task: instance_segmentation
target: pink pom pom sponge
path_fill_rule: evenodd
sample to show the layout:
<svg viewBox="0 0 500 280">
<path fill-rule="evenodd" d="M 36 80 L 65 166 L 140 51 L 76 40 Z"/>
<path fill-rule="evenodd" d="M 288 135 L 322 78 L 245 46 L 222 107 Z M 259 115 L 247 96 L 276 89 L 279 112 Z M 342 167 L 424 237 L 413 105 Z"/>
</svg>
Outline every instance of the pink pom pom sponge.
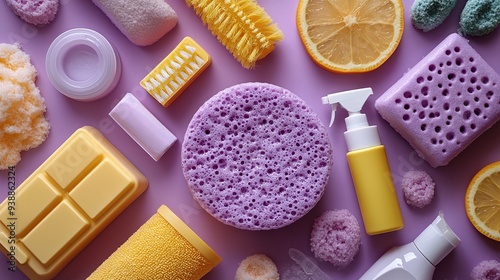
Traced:
<svg viewBox="0 0 500 280">
<path fill-rule="evenodd" d="M 422 208 L 430 204 L 434 196 L 435 190 L 435 184 L 432 178 L 424 171 L 409 171 L 404 174 L 402 181 L 402 189 L 403 193 L 406 203 L 410 205 L 415 207 Z"/>
<path fill-rule="evenodd" d="M 26 0 L 22 1 L 14 0 L 6 0 L 6 4 L 12 9 L 15 14 L 25 21 L 31 24 L 36 25 L 44 25 L 49 23 L 53 21 L 58 11 L 59 4 L 59 0 Z"/>
<path fill-rule="evenodd" d="M 500 280 L 500 263 L 495 260 L 492 260 L 488 261 L 483 261 L 481 262 L 475 267 L 473 269 L 470 276 L 471 280 Z"/>
<path fill-rule="evenodd" d="M 357 219 L 346 209 L 341 210 L 327 211 L 315 220 L 311 234 L 310 242 L 311 250 L 317 258 L 331 263 L 338 268 L 345 268 L 352 262 L 360 247 L 361 241 L 360 228 Z"/>
</svg>

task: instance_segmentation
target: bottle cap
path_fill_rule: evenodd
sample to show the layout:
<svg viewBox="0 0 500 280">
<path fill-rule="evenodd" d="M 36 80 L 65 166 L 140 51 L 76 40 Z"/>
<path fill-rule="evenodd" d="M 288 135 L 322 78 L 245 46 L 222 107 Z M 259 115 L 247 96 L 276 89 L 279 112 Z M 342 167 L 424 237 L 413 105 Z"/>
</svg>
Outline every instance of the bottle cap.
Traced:
<svg viewBox="0 0 500 280">
<path fill-rule="evenodd" d="M 435 266 L 451 252 L 461 241 L 457 235 L 453 232 L 446 222 L 442 213 L 440 212 L 437 218 L 414 240 L 414 243 L 420 252 Z"/>
<path fill-rule="evenodd" d="M 59 35 L 52 43 L 47 51 L 46 60 L 46 69 L 51 82 L 57 90 L 66 96 L 79 101 L 92 101 L 103 97 L 112 91 L 116 85 L 121 75 L 121 63 L 118 55 L 110 43 L 99 33 L 93 30 L 84 28 L 76 28 L 67 31 Z"/>
</svg>

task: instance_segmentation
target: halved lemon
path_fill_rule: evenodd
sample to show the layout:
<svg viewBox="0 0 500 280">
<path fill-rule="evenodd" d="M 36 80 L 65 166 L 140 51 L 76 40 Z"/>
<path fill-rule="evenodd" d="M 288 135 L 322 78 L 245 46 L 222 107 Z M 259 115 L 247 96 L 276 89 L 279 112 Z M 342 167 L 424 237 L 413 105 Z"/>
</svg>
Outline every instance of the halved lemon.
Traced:
<svg viewBox="0 0 500 280">
<path fill-rule="evenodd" d="M 468 218 L 476 229 L 484 235 L 496 241 L 500 241 L 500 161 L 487 165 L 476 174 L 471 181 L 466 192 L 465 201 L 465 208 Z"/>
<path fill-rule="evenodd" d="M 317 64 L 326 69 L 333 72 L 352 73 L 366 72 L 376 69 L 381 65 L 393 54 L 400 42 L 404 28 L 404 12 L 402 0 L 300 0 L 297 10 L 296 22 L 300 37 L 308 53 Z"/>
</svg>

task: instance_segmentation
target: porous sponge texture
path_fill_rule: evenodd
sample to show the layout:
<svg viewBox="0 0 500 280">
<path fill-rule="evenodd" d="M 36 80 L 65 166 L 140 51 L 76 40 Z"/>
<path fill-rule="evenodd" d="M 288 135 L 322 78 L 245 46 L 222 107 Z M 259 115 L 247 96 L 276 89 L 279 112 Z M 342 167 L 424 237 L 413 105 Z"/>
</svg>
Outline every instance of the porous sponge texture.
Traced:
<svg viewBox="0 0 500 280">
<path fill-rule="evenodd" d="M 59 5 L 59 0 L 25 0 L 21 1 L 17 0 L 6 0 L 7 5 L 12 9 L 15 14 L 25 21 L 34 25 L 42 25 L 47 24 L 53 21 L 58 11 Z"/>
<path fill-rule="evenodd" d="M 288 225 L 303 216 L 316 204 L 323 194 L 333 162 L 332 157 L 332 148 L 325 128 L 317 116 L 303 100 L 289 91 L 278 86 L 264 83 L 244 83 L 223 90 L 212 97 L 195 113 L 186 131 L 181 153 L 183 172 L 193 196 L 207 212 L 224 223 L 238 228 L 252 230 L 276 229 Z"/>
<path fill-rule="evenodd" d="M 95 5 L 101 9 L 122 33 L 133 43 L 139 46 L 147 46 L 156 42 L 176 26 L 178 19 L 176 12 L 163 0 L 136 0 L 132 1 L 118 0 L 92 0 Z"/>
<path fill-rule="evenodd" d="M 123 280 L 138 279 L 183 279 L 190 280 L 199 279 L 212 269 L 214 265 L 208 260 L 187 240 L 169 223 L 159 214 L 155 214 L 143 225 L 122 245 L 86 279 L 98 280 L 107 279 Z"/>
<path fill-rule="evenodd" d="M 500 76 L 468 43 L 466 39 L 455 33 L 447 37 L 391 87 L 376 100 L 375 107 L 382 117 L 411 144 L 418 154 L 434 167 L 446 165 L 486 130 L 500 119 Z"/>
<path fill-rule="evenodd" d="M 0 169 L 5 169 L 18 163 L 21 159 L 21 152 L 39 146 L 46 138 L 49 132 L 50 124 L 44 115 L 46 108 L 45 103 L 35 82 L 37 74 L 36 70 L 30 61 L 29 55 L 22 51 L 19 45 L 15 44 L 0 44 Z"/>
<path fill-rule="evenodd" d="M 267 256 L 263 254 L 256 254 L 247 257 L 240 263 L 236 271 L 235 280 L 278 280 L 280 279 L 277 267 L 275 263 Z"/>
<path fill-rule="evenodd" d="M 327 211 L 315 220 L 311 234 L 310 242 L 311 250 L 314 254 L 316 258 L 332 263 L 336 267 L 341 269 L 346 267 L 351 263 L 358 252 L 361 244 L 360 228 L 357 219 L 346 209 Z"/>
</svg>

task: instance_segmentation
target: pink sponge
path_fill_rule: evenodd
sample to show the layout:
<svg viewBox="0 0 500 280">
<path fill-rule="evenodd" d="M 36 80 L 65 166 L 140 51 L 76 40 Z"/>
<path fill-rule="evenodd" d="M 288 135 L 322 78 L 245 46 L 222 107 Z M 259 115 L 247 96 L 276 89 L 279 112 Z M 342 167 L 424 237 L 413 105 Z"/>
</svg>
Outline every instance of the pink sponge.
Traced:
<svg viewBox="0 0 500 280">
<path fill-rule="evenodd" d="M 424 171 L 417 171 L 413 170 L 404 174 L 402 181 L 402 189 L 404 196 L 406 202 L 410 205 L 415 207 L 422 208 L 428 205 L 432 200 L 434 196 L 435 188 L 435 184 L 432 178 Z"/>
<path fill-rule="evenodd" d="M 450 35 L 444 40 L 379 98 L 375 101 L 375 107 L 383 118 L 408 141 L 421 157 L 428 161 L 430 165 L 434 167 L 446 165 L 481 134 L 500 119 L 500 77 L 490 65 L 468 44 L 467 40 L 455 33 Z"/>
<path fill-rule="evenodd" d="M 188 185 L 194 197 L 207 212 L 224 223 L 242 229 L 255 230 L 276 229 L 287 225 L 297 220 L 314 207 L 323 194 L 333 162 L 331 145 L 326 129 L 317 116 L 307 104 L 297 96 L 284 88 L 264 83 L 244 83 L 226 89 L 213 96 L 194 115 L 186 131 L 181 154 L 183 170 Z"/>
<path fill-rule="evenodd" d="M 346 209 L 330 211 L 324 213 L 318 218 L 314 222 L 310 240 L 311 250 L 317 258 L 331 263 L 338 268 L 344 268 L 348 266 L 358 252 L 361 242 L 360 228 L 357 219 Z"/>
<path fill-rule="evenodd" d="M 6 0 L 7 5 L 14 11 L 14 13 L 27 22 L 36 25 L 40 25 L 47 24 L 52 22 L 58 12 L 59 0 L 22 0 L 24 1 L 16 0 Z"/>
<path fill-rule="evenodd" d="M 116 0 L 92 0 L 96 6 L 100 8 L 129 40 L 136 45 L 143 46 L 151 45 L 157 41 L 173 28 L 177 25 L 178 17 L 174 10 L 163 0 L 136 0 L 132 1 Z"/>
<path fill-rule="evenodd" d="M 488 261 L 483 261 L 481 262 L 475 267 L 473 269 L 470 276 L 471 280 L 500 280 L 500 263 L 495 260 L 492 260 Z"/>
</svg>

